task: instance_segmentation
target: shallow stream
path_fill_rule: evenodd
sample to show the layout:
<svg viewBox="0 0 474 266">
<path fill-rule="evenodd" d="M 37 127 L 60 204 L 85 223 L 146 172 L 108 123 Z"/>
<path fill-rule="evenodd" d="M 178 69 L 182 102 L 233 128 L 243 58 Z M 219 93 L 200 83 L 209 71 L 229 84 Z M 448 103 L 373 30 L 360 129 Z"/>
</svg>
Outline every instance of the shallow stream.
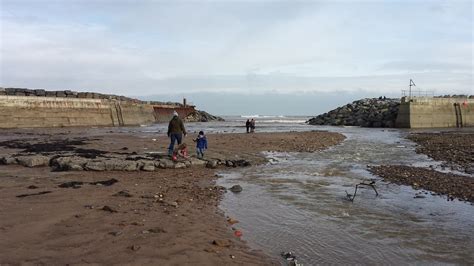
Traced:
<svg viewBox="0 0 474 266">
<path fill-rule="evenodd" d="M 222 172 L 218 184 L 227 187 L 240 183 L 244 191 L 238 194 L 227 192 L 220 206 L 226 214 L 240 221 L 235 227 L 243 232 L 243 238 L 251 247 L 262 250 L 273 257 L 278 257 L 281 252 L 293 251 L 299 262 L 305 265 L 324 264 L 398 264 L 402 263 L 419 264 L 474 264 L 474 205 L 458 201 L 447 201 L 445 197 L 432 195 L 428 192 L 421 192 L 425 198 L 413 198 L 419 192 L 409 187 L 386 183 L 367 171 L 366 165 L 399 164 L 418 166 L 440 165 L 424 155 L 416 154 L 414 143 L 405 139 L 406 131 L 398 130 L 331 127 L 309 127 L 313 130 L 322 129 L 343 133 L 347 138 L 343 143 L 327 150 L 315 153 L 265 153 L 272 163 L 266 165 Z M 375 178 L 379 197 L 370 189 L 359 190 L 353 203 L 347 200 L 346 192 L 353 194 L 356 183 Z M 308 130 L 307 126 L 299 124 L 292 128 Z"/>
</svg>

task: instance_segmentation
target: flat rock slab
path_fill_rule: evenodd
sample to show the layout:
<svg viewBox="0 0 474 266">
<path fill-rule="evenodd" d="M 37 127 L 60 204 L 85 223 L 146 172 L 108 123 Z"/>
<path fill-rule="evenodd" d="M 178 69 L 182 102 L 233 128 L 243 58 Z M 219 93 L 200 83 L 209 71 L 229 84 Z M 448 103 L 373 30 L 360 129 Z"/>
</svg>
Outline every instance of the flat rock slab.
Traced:
<svg viewBox="0 0 474 266">
<path fill-rule="evenodd" d="M 40 155 L 34 155 L 32 156 L 20 156 L 16 157 L 16 159 L 20 165 L 26 166 L 27 167 L 31 167 L 48 166 L 50 161 L 50 158 L 46 156 Z"/>
</svg>

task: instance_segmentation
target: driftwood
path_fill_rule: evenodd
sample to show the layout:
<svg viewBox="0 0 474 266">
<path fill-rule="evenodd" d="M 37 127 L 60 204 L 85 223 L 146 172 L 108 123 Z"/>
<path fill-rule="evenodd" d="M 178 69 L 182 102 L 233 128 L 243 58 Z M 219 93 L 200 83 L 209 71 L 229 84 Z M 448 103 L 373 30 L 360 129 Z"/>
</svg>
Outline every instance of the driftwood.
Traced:
<svg viewBox="0 0 474 266">
<path fill-rule="evenodd" d="M 377 197 L 379 195 L 375 187 L 375 181 L 373 180 L 369 182 L 371 183 L 362 182 L 356 185 L 354 194 L 353 195 L 349 194 L 346 190 L 346 195 L 349 201 L 353 202 L 357 194 L 357 191 L 359 187 L 371 187 L 375 192 Z"/>
</svg>

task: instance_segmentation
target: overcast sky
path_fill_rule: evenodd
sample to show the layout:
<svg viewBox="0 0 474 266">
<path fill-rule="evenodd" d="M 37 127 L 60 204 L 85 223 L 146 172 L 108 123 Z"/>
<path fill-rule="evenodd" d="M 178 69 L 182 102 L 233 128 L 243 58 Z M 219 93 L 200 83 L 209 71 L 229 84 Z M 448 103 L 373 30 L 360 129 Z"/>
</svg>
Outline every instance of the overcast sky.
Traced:
<svg viewBox="0 0 474 266">
<path fill-rule="evenodd" d="M 170 1 L 120 0 L 1 0 L 1 45 L 0 86 L 93 91 L 135 96 L 160 95 L 172 97 L 207 94 L 214 95 L 252 95 L 257 98 L 271 94 L 288 96 L 288 100 L 296 100 L 307 95 L 338 95 L 348 93 L 356 98 L 361 95 L 378 96 L 383 94 L 399 96 L 402 89 L 406 89 L 410 78 L 414 79 L 419 89 L 433 90 L 438 94 L 458 93 L 473 94 L 473 5 L 471 0 L 429 0 L 313 1 Z M 206 102 L 209 108 L 219 113 L 227 113 L 210 103 Z M 311 113 L 315 111 L 303 109 L 299 113 Z"/>
</svg>

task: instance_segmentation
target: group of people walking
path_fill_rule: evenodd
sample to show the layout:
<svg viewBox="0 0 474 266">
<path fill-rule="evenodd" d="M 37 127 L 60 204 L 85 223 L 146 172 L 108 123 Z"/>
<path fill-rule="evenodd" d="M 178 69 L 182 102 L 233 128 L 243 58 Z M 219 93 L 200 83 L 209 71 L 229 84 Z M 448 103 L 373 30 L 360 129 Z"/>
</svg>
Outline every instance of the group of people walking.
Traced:
<svg viewBox="0 0 474 266">
<path fill-rule="evenodd" d="M 168 128 L 167 134 L 170 139 L 170 144 L 168 148 L 168 154 L 173 160 L 177 160 L 179 156 L 186 158 L 188 155 L 187 148 L 187 144 L 183 143 L 183 139 L 187 134 L 184 124 L 182 120 L 176 111 L 174 111 L 173 116 L 169 123 Z M 204 158 L 204 152 L 207 148 L 207 139 L 203 131 L 200 131 L 196 139 L 192 139 L 196 144 L 196 150 L 198 158 Z M 176 149 L 174 147 L 176 141 L 178 145 Z"/>
<path fill-rule="evenodd" d="M 183 139 L 187 134 L 183 121 L 179 116 L 179 114 L 174 110 L 172 119 L 169 121 L 167 135 L 170 139 L 170 143 L 168 147 L 168 156 L 175 160 L 181 157 L 187 158 L 188 154 L 187 149 L 187 145 L 183 143 Z M 204 158 L 204 153 L 208 147 L 207 139 L 203 131 L 200 131 L 197 137 L 193 140 L 196 144 L 196 152 L 198 158 Z M 246 133 L 255 133 L 255 119 L 247 119 L 246 124 Z M 176 142 L 178 145 L 175 150 L 175 146 Z"/>
<path fill-rule="evenodd" d="M 249 133 L 254 133 L 255 131 L 255 120 L 252 118 L 251 120 L 247 119 L 246 124 L 246 132 Z"/>
</svg>

